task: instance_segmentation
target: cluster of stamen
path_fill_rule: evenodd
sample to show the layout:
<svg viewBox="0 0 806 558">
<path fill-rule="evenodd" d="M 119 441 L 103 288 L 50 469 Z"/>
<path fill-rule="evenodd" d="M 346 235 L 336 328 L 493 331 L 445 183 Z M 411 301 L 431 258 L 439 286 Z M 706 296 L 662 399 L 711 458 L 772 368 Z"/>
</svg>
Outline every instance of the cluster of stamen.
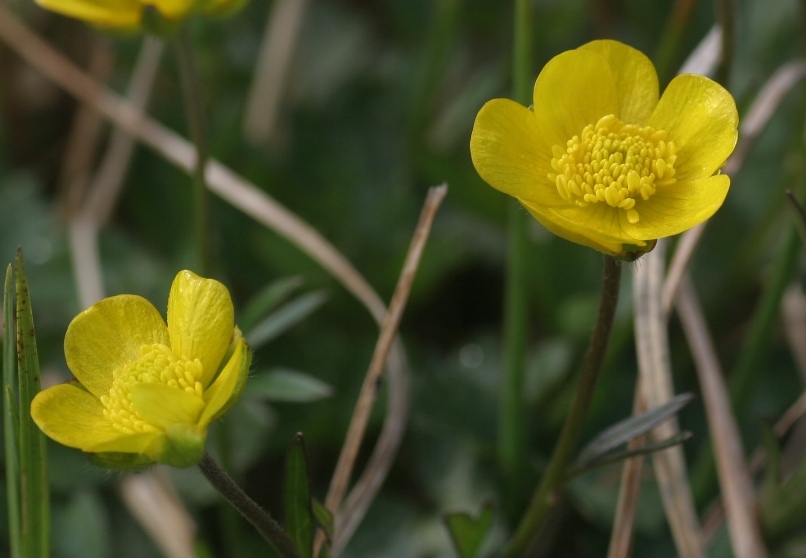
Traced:
<svg viewBox="0 0 806 558">
<path fill-rule="evenodd" d="M 113 385 L 108 394 L 101 397 L 101 401 L 104 406 L 104 415 L 118 431 L 130 434 L 159 431 L 156 427 L 150 424 L 141 417 L 132 404 L 131 385 L 157 383 L 180 389 L 193 394 L 201 399 L 203 395 L 203 387 L 199 380 L 202 375 L 202 364 L 198 359 L 190 360 L 179 358 L 164 344 L 143 345 L 140 350 L 141 355 L 138 360 L 128 363 L 113 372 Z"/>
<path fill-rule="evenodd" d="M 612 207 L 624 210 L 630 223 L 638 223 L 639 217 L 636 202 L 649 200 L 658 187 L 670 186 L 676 181 L 674 165 L 676 158 L 676 150 L 672 141 L 666 141 L 666 131 L 623 123 L 612 114 L 600 119 L 597 123 L 586 126 L 579 135 L 570 139 L 565 148 L 558 145 L 553 145 L 551 166 L 556 173 L 549 173 L 548 178 L 555 183 L 559 193 L 564 199 L 581 207 L 603 202 Z"/>
</svg>

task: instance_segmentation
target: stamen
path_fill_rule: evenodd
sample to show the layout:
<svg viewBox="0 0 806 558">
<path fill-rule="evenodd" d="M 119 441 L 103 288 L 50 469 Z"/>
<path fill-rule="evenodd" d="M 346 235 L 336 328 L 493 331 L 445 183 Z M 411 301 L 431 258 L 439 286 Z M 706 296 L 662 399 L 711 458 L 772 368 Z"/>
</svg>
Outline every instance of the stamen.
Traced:
<svg viewBox="0 0 806 558">
<path fill-rule="evenodd" d="M 676 149 L 673 142 L 667 140 L 667 132 L 624 123 L 611 114 L 600 118 L 595 125 L 587 125 L 581 133 L 567 141 L 565 147 L 553 145 L 551 167 L 556 173 L 548 173 L 548 179 L 555 183 L 559 194 L 562 198 L 581 207 L 596 203 L 605 203 L 613 208 L 625 211 L 627 220 L 633 224 L 638 222 L 641 204 L 649 201 L 659 187 L 667 187 L 676 183 L 674 164 L 676 160 Z"/>
</svg>

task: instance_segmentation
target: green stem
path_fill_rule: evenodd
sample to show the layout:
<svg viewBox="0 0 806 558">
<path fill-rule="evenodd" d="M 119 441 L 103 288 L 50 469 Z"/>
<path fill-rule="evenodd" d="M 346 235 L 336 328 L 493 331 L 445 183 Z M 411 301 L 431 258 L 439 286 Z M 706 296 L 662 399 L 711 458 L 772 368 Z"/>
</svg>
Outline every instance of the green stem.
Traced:
<svg viewBox="0 0 806 558">
<path fill-rule="evenodd" d="M 193 171 L 194 231 L 196 242 L 198 272 L 209 278 L 212 274 L 212 245 L 209 210 L 209 193 L 206 185 L 205 170 L 208 157 L 204 112 L 199 79 L 194 58 L 191 38 L 186 25 L 174 40 L 177 62 L 183 93 L 190 135 L 197 151 L 197 156 Z"/>
<path fill-rule="evenodd" d="M 245 493 L 227 474 L 208 453 L 205 453 L 198 467 L 211 485 L 265 538 L 283 558 L 297 558 L 298 555 L 291 541 L 277 522 Z"/>
<path fill-rule="evenodd" d="M 527 217 L 521 205 L 515 200 L 509 202 L 508 223 L 508 242 L 504 313 L 504 375 L 500 406 L 498 459 L 507 485 L 509 508 L 513 510 L 518 507 L 516 500 L 520 489 L 524 461 L 525 443 L 523 386 L 528 318 L 526 263 L 528 247 L 527 242 Z M 517 101 L 530 106 L 530 84 L 532 77 L 531 49 L 532 45 L 532 9 L 530 0 L 516 0 L 515 5 L 513 65 L 513 90 Z"/>
<path fill-rule="evenodd" d="M 611 256 L 605 256 L 603 282 L 597 320 L 583 364 L 582 370 L 571 407 L 553 453 L 539 485 L 533 496 L 528 509 L 505 552 L 506 558 L 513 558 L 526 555 L 531 542 L 541 529 L 551 509 L 559 500 L 559 492 L 564 484 L 568 467 L 579 444 L 585 419 L 593 398 L 595 388 L 605 356 L 617 306 L 621 274 L 621 262 Z"/>
</svg>

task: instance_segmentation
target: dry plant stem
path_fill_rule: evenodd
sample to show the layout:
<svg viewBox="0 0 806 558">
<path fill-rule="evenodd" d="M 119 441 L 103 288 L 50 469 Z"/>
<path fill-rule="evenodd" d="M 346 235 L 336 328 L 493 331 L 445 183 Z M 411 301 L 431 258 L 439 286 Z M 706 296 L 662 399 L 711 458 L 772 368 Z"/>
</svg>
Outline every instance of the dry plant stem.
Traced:
<svg viewBox="0 0 806 558">
<path fill-rule="evenodd" d="M 334 513 L 335 531 L 339 533 L 340 521 L 338 510 L 347 489 L 355 462 L 377 394 L 378 383 L 382 375 L 389 351 L 393 343 L 424 248 L 434 217 L 447 191 L 447 186 L 443 185 L 429 190 L 428 194 L 401 273 L 377 342 L 348 430 L 345 442 L 339 457 L 325 502 L 326 507 Z"/>
<path fill-rule="evenodd" d="M 286 88 L 295 50 L 308 0 L 278 0 L 272 4 L 267 21 L 248 97 L 243 124 L 244 134 L 250 141 L 261 144 L 266 143 L 270 144 L 277 139 L 277 127 L 283 95 Z"/>
<path fill-rule="evenodd" d="M 620 489 L 613 528 L 607 558 L 628 558 L 632 552 L 635 519 L 639 497 L 644 457 L 640 455 L 626 460 L 623 465 Z M 632 416 L 636 416 L 646 411 L 647 406 L 642 390 L 640 376 L 636 383 Z M 646 436 L 642 435 L 631 440 L 628 444 L 628 449 L 635 449 L 645 446 Z"/>
<path fill-rule="evenodd" d="M 715 453 L 720 484 L 727 517 L 732 548 L 736 558 L 764 558 L 768 555 L 761 535 L 761 531 L 755 511 L 755 502 L 751 478 L 746 466 L 740 434 L 734 418 L 722 373 L 696 294 L 690 281 L 687 277 L 681 285 L 676 307 L 695 361 Z"/>
<path fill-rule="evenodd" d="M 209 453 L 205 453 L 198 465 L 201 472 L 214 488 L 265 538 L 283 558 L 294 558 L 298 556 L 291 541 L 277 522 L 250 498 L 241 489 L 214 460 Z"/>
<path fill-rule="evenodd" d="M 608 344 L 617 305 L 621 275 L 621 262 L 613 257 L 605 255 L 604 260 L 604 272 L 601 295 L 596 323 L 584 361 L 572 403 L 550 461 L 532 498 L 527 510 L 505 552 L 507 558 L 525 556 L 530 544 L 540 531 L 550 511 L 559 500 L 567 469 L 578 447 L 587 413 L 590 407 Z"/>
<path fill-rule="evenodd" d="M 650 409 L 664 404 L 673 396 L 674 390 L 672 383 L 666 326 L 666 318 L 661 309 L 661 291 L 666 240 L 661 239 L 651 253 L 643 257 L 636 269 L 633 283 L 635 316 L 635 334 L 639 368 L 647 404 Z M 664 506 L 679 555 L 684 558 L 701 558 L 705 556 L 700 538 L 700 530 L 687 473 L 682 449 L 678 446 L 652 454 L 652 458 Z M 664 440 L 680 432 L 676 420 L 670 419 L 652 430 L 651 436 L 656 440 Z"/>
<path fill-rule="evenodd" d="M 209 204 L 209 194 L 205 178 L 205 168 L 208 160 L 206 127 L 201 92 L 201 85 L 196 66 L 192 42 L 188 27 L 186 24 L 174 40 L 174 45 L 183 93 L 189 130 L 196 152 L 193 168 L 193 193 L 194 211 L 193 220 L 199 271 L 204 276 L 212 277 L 212 240 Z"/>
</svg>

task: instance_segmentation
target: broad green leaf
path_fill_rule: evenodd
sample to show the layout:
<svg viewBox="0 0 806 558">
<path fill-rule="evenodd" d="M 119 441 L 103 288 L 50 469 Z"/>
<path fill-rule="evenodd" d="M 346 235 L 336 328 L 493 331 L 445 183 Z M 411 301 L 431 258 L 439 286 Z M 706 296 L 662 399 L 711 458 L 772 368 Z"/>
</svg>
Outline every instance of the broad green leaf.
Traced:
<svg viewBox="0 0 806 558">
<path fill-rule="evenodd" d="M 299 297 L 285 304 L 254 326 L 245 336 L 252 349 L 256 350 L 261 346 L 275 338 L 306 318 L 322 305 L 327 300 L 327 295 L 322 291 L 316 291 Z"/>
<path fill-rule="evenodd" d="M 17 355 L 15 337 L 14 304 L 14 291 L 12 266 L 8 264 L 4 285 L 3 310 L 4 329 L 3 350 L 4 424 L 6 469 L 7 505 L 9 520 L 10 554 L 12 558 L 22 557 L 21 542 L 20 479 L 19 470 L 19 416 L 17 402 L 16 359 Z"/>
<path fill-rule="evenodd" d="M 301 277 L 293 276 L 294 277 L 283 278 L 269 284 L 265 287 L 248 302 L 238 318 L 238 325 L 244 331 L 250 331 L 258 322 L 265 315 L 288 297 L 291 293 L 302 285 L 303 281 Z"/>
<path fill-rule="evenodd" d="M 646 433 L 673 416 L 688 403 L 694 399 L 694 395 L 686 393 L 675 396 L 665 404 L 638 415 L 627 418 L 606 429 L 596 436 L 580 453 L 576 463 L 576 468 L 585 468 L 590 464 L 599 460 L 603 455 L 617 447 L 628 442 L 633 439 Z"/>
<path fill-rule="evenodd" d="M 451 536 L 452 541 L 458 554 L 459 558 L 477 558 L 485 538 L 488 533 L 493 521 L 493 509 L 491 504 L 486 504 L 482 510 L 479 516 L 475 518 L 466 513 L 457 513 L 446 516 L 445 521 Z"/>
<path fill-rule="evenodd" d="M 272 401 L 289 402 L 313 402 L 329 397 L 333 394 L 333 387 L 310 375 L 297 371 L 285 369 L 275 369 L 258 373 L 247 382 L 245 389 L 246 394 Z"/>
<path fill-rule="evenodd" d="M 20 478 L 27 481 L 21 483 L 21 493 L 22 524 L 31 526 L 23 532 L 22 546 L 24 555 L 43 558 L 49 556 L 50 536 L 49 490 L 47 475 L 45 437 L 33 421 L 30 412 L 31 401 L 41 388 L 40 373 L 31 303 L 22 257 L 22 251 L 18 249 L 15 261 L 16 291 L 17 344 L 18 350 L 17 358 L 19 390 L 19 426 Z"/>
<path fill-rule="evenodd" d="M 285 530 L 301 558 L 311 558 L 313 553 L 313 543 L 315 527 L 311 501 L 311 490 L 307 459 L 302 433 L 298 433 L 290 444 L 286 458 L 285 483 Z"/>
</svg>

